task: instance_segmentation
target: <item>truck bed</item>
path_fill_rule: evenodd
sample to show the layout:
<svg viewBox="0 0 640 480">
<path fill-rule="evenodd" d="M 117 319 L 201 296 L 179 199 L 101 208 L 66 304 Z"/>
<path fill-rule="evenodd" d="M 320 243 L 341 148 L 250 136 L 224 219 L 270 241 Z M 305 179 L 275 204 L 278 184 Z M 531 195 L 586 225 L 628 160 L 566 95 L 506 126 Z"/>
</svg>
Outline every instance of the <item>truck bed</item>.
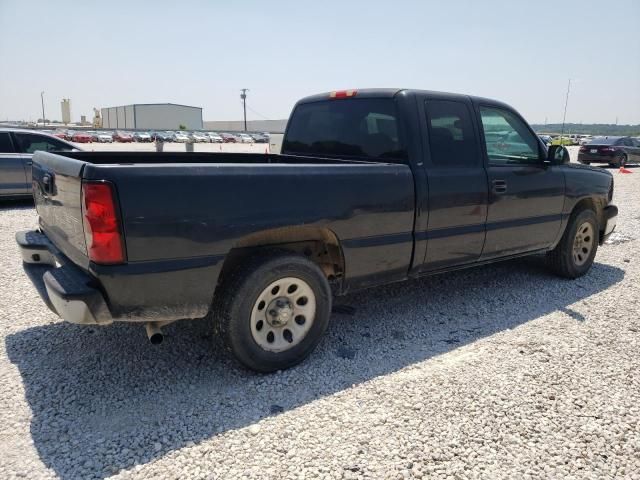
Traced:
<svg viewBox="0 0 640 480">
<path fill-rule="evenodd" d="M 339 240 L 345 266 L 344 289 L 357 288 L 405 277 L 412 259 L 414 212 L 414 189 L 412 172 L 407 165 L 282 155 L 210 153 L 98 152 L 67 152 L 60 154 L 36 152 L 33 166 L 34 196 L 42 230 L 58 249 L 75 264 L 96 278 L 110 300 L 112 313 L 117 318 L 145 318 L 158 312 L 144 311 L 164 304 L 163 317 L 192 318 L 206 314 L 225 257 L 234 249 L 243 247 L 246 241 L 268 232 L 293 231 L 303 240 L 307 232 L 326 232 Z M 124 236 L 126 265 L 96 265 L 89 261 L 83 231 L 81 196 L 83 181 L 108 181 L 114 185 Z"/>
</svg>

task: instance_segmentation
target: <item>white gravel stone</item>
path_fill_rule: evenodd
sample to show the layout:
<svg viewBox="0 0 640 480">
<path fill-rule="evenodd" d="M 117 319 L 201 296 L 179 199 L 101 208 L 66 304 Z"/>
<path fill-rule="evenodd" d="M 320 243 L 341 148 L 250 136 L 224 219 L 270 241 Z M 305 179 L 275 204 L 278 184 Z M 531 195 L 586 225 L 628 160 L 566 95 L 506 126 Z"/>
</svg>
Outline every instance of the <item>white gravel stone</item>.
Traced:
<svg viewBox="0 0 640 480">
<path fill-rule="evenodd" d="M 599 250 L 592 272 L 576 281 L 561 280 L 547 273 L 540 258 L 525 259 L 369 290 L 336 300 L 356 311 L 336 314 L 318 350 L 299 367 L 266 377 L 241 369 L 213 344 L 211 327 L 198 320 L 169 325 L 165 344 L 151 347 L 141 326 L 118 324 L 104 328 L 67 325 L 47 310 L 22 268 L 13 233 L 36 225 L 36 213 L 29 204 L 0 204 L 0 248 L 4 255 L 0 275 L 0 479 L 21 478 L 217 479 L 466 478 L 640 478 L 640 317 L 640 168 L 631 175 L 616 174 L 615 202 L 620 208 L 616 238 Z"/>
</svg>

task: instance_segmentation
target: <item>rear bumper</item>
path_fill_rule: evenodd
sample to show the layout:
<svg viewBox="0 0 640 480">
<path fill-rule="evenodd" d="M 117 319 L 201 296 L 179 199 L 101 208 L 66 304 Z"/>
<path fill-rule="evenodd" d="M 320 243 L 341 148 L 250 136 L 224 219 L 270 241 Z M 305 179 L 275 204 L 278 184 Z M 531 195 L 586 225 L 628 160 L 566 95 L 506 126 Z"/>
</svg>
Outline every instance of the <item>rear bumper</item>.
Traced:
<svg viewBox="0 0 640 480">
<path fill-rule="evenodd" d="M 25 271 L 49 308 L 63 319 L 75 324 L 108 324 L 114 321 L 132 322 L 173 321 L 188 318 L 203 318 L 209 311 L 224 256 L 203 257 L 162 261 L 131 263 L 119 265 L 99 265 L 90 263 L 87 271 L 79 267 L 67 258 L 48 238 L 45 234 L 37 231 L 17 232 L 16 240 L 21 249 Z"/>
<path fill-rule="evenodd" d="M 47 305 L 52 311 L 65 320 L 77 324 L 108 324 L 114 321 L 102 292 L 95 286 L 96 280 L 67 260 L 55 247 L 44 234 L 36 231 L 25 231 L 16 233 L 16 240 L 20 248 L 26 271 Z M 42 276 L 42 266 L 48 267 Z"/>
<path fill-rule="evenodd" d="M 610 205 L 604 208 L 604 219 L 605 221 L 604 230 L 601 231 L 600 240 L 600 244 L 604 243 L 614 231 L 617 223 L 618 208 L 614 205 Z"/>
<path fill-rule="evenodd" d="M 578 162 L 583 164 L 598 163 L 612 163 L 616 161 L 615 157 L 612 155 L 604 155 L 584 153 L 578 153 Z"/>
</svg>

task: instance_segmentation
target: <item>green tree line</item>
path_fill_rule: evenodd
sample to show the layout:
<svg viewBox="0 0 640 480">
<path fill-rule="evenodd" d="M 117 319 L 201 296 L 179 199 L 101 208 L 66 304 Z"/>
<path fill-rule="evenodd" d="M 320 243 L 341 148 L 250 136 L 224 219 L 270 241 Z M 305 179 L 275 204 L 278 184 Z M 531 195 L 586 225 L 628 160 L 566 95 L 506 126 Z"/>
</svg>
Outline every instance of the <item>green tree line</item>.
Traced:
<svg viewBox="0 0 640 480">
<path fill-rule="evenodd" d="M 565 123 L 564 130 L 564 134 L 581 134 L 597 136 L 640 136 L 640 124 L 634 125 L 597 124 L 587 124 Z M 532 127 L 537 133 L 552 133 L 559 134 L 562 130 L 562 124 L 533 124 Z"/>
</svg>

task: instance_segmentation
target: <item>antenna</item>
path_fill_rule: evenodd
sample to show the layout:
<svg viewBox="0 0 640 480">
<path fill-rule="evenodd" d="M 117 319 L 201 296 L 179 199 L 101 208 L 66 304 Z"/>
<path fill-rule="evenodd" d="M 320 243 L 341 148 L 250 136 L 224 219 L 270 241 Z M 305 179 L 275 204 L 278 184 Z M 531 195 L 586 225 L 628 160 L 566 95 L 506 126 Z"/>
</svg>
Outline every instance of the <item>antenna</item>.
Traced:
<svg viewBox="0 0 640 480">
<path fill-rule="evenodd" d="M 563 137 L 565 125 L 566 116 L 568 101 L 570 90 L 571 83 L 571 79 L 569 77 L 567 91 L 565 101 L 563 119 L 561 131 L 560 141 L 560 145 L 564 144 L 563 143 Z"/>
</svg>

